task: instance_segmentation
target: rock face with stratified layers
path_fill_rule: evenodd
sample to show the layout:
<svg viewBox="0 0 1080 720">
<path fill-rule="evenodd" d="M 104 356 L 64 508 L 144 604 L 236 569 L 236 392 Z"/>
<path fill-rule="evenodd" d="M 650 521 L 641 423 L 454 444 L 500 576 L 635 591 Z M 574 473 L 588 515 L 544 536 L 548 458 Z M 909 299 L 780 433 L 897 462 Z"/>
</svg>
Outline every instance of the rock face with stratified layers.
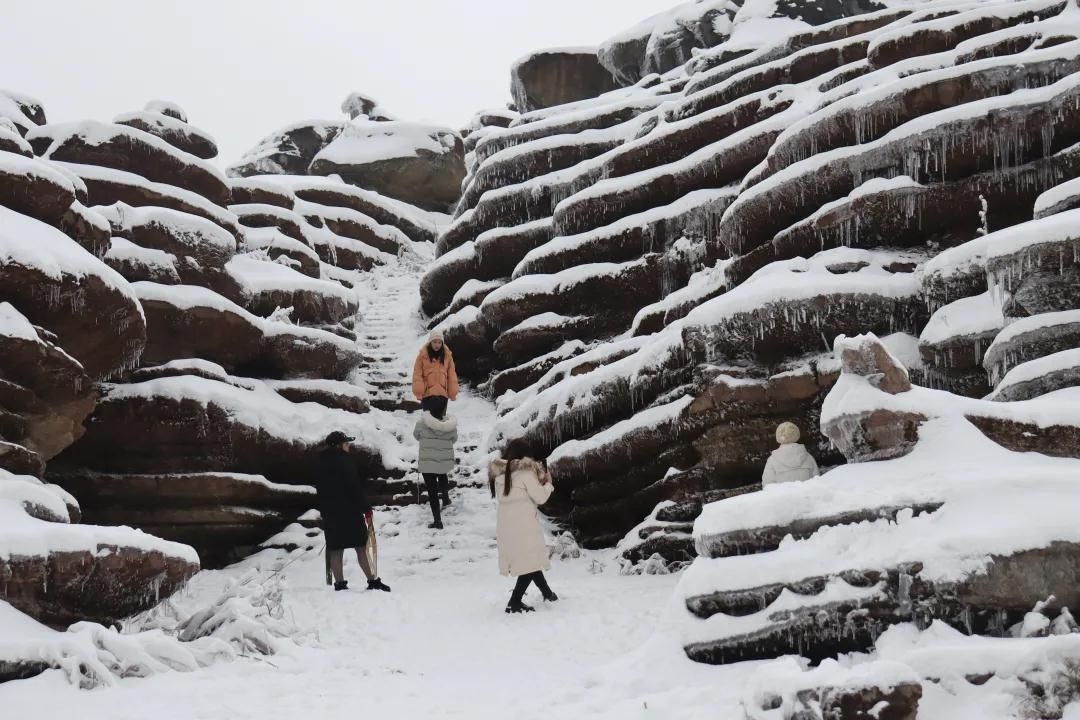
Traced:
<svg viewBox="0 0 1080 720">
<path fill-rule="evenodd" d="M 403 460 L 397 442 L 380 435 L 363 375 L 366 360 L 356 342 L 357 308 L 371 271 L 435 237 L 431 220 L 415 207 L 332 179 L 276 176 L 229 179 L 207 160 L 217 155 L 214 141 L 173 104 L 159 102 L 106 123 L 49 124 L 39 103 L 5 92 L 0 107 L 0 475 L 5 519 L 0 530 L 0 597 L 45 623 L 63 626 L 82 619 L 109 623 L 147 608 L 179 589 L 199 567 L 216 567 L 241 558 L 312 507 L 312 457 L 330 427 L 346 428 L 361 439 L 354 450 L 376 501 L 400 501 Z M 306 152 L 299 134 L 282 140 L 278 161 Z"/>
<path fill-rule="evenodd" d="M 794 421 L 819 465 L 899 457 L 912 449 L 932 408 L 905 406 L 903 382 L 878 378 L 899 400 L 887 408 L 865 408 L 820 424 L 826 397 L 845 372 L 892 358 L 909 385 L 987 401 L 964 417 L 1008 450 L 1065 454 L 1076 424 L 1067 416 L 1035 421 L 1004 415 L 993 407 L 1069 392 L 1077 378 L 1072 311 L 1078 308 L 1074 209 L 1080 165 L 1080 115 L 1076 111 L 1080 26 L 1074 11 L 1058 0 L 939 7 L 881 3 L 781 3 L 763 15 L 763 4 L 690 2 L 602 45 L 597 56 L 622 87 L 588 99 L 523 111 L 503 126 L 479 124 L 468 136 L 469 172 L 452 221 L 437 238 L 437 257 L 421 284 L 422 309 L 459 352 L 459 372 L 486 387 L 500 409 L 491 449 L 517 438 L 551 461 L 558 488 L 547 510 L 567 520 L 581 542 L 595 547 L 619 543 L 629 561 L 647 560 L 653 547 L 684 563 L 694 554 L 687 525 L 706 503 L 755 488 L 780 421 Z M 868 357 L 832 353 L 834 338 L 871 332 L 883 340 Z"/>
</svg>

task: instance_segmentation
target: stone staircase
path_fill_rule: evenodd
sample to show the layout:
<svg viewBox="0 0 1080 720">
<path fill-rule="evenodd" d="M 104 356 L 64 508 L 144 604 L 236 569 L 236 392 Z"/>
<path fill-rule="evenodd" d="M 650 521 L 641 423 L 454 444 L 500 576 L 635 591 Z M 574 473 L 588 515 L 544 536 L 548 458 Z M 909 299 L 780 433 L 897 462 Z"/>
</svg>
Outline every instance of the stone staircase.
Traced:
<svg viewBox="0 0 1080 720">
<path fill-rule="evenodd" d="M 404 253 L 397 262 L 371 274 L 371 287 L 362 301 L 357 317 L 357 343 L 363 358 L 356 382 L 368 391 L 372 408 L 389 414 L 387 431 L 404 435 L 407 444 L 412 444 L 411 434 L 421 404 L 414 398 L 411 387 L 413 362 L 426 337 L 420 314 L 419 283 L 427 264 L 427 257 Z M 487 401 L 474 395 L 464 387 L 458 401 L 451 404 L 449 411 L 460 419 L 460 436 L 457 448 L 458 467 L 451 477 L 451 487 L 478 486 L 485 482 L 483 454 L 485 435 L 494 420 L 494 407 Z M 426 501 L 426 492 L 417 492 L 415 471 L 410 471 L 406 477 L 381 479 L 385 497 L 379 499 L 387 504 L 400 505 Z"/>
</svg>

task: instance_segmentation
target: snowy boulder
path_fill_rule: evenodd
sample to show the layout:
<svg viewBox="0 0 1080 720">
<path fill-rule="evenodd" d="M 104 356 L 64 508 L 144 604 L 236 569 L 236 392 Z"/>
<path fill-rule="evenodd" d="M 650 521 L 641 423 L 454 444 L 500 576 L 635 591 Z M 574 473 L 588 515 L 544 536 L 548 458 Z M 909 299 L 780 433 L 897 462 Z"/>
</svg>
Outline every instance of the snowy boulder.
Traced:
<svg viewBox="0 0 1080 720">
<path fill-rule="evenodd" d="M 838 335 L 866 330 L 887 334 L 902 330 L 913 331 L 919 326 L 923 311 L 918 278 L 911 272 L 890 272 L 887 268 L 897 259 L 896 255 L 839 248 L 804 259 L 772 263 L 741 284 L 692 310 L 686 317 L 683 334 L 687 346 L 696 357 L 711 360 L 727 358 L 752 357 L 767 363 L 801 355 L 812 349 L 828 350 L 822 344 Z"/>
<path fill-rule="evenodd" d="M 489 350 L 496 335 L 485 320 L 480 309 L 475 306 L 468 306 L 446 318 L 434 328 L 440 330 L 444 333 L 446 344 L 454 349 L 456 366 L 460 376 L 468 378 L 478 378 L 486 376 L 492 369 L 489 358 Z"/>
<path fill-rule="evenodd" d="M 479 306 L 489 294 L 503 285 L 507 282 L 501 279 L 497 280 L 485 281 L 473 279 L 460 286 L 448 305 L 430 320 L 429 325 L 436 325 L 449 316 L 470 305 Z"/>
<path fill-rule="evenodd" d="M 122 114 L 113 119 L 114 123 L 132 127 L 158 137 L 176 148 L 201 159 L 208 160 L 215 158 L 218 153 L 217 145 L 211 136 L 203 130 L 165 114 L 146 111 Z"/>
<path fill-rule="evenodd" d="M 70 173 L 84 183 L 88 191 L 89 204 L 96 206 L 106 206 L 121 202 L 134 207 L 161 207 L 202 217 L 228 230 L 236 238 L 241 238 L 241 229 L 234 214 L 200 195 L 163 182 L 153 182 L 134 173 L 103 167 L 66 163 L 55 163 L 58 167 Z"/>
<path fill-rule="evenodd" d="M 62 498 L 35 479 L 15 475 L 0 469 L 0 511 L 5 519 L 0 531 L 0 597 L 22 612 L 44 623 L 61 627 L 82 620 L 110 623 L 151 607 L 177 590 L 199 569 L 199 558 L 190 547 L 165 541 L 126 527 L 102 527 L 69 524 L 69 515 Z M 26 506 L 50 507 L 49 519 L 41 519 L 41 512 L 26 513 Z"/>
<path fill-rule="evenodd" d="M 341 106 L 342 112 L 348 114 L 352 120 L 363 118 L 373 121 L 389 121 L 395 119 L 383 110 L 375 99 L 360 92 L 353 92 L 345 98 Z"/>
<path fill-rule="evenodd" d="M 1080 178 L 1075 178 L 1055 186 L 1043 193 L 1037 198 L 1034 209 L 1035 219 L 1040 219 L 1066 211 L 1080 208 Z"/>
<path fill-rule="evenodd" d="M 570 340 L 594 337 L 601 332 L 605 322 L 600 318 L 589 316 L 567 316 L 552 312 L 546 312 L 526 319 L 499 335 L 492 347 L 503 366 L 514 366 L 546 354 Z"/>
<path fill-rule="evenodd" d="M 253 227 L 245 229 L 243 245 L 247 252 L 257 251 L 266 253 L 269 259 L 287 266 L 308 277 L 321 278 L 321 258 L 319 253 L 306 242 L 297 239 L 272 226 L 270 227 Z"/>
<path fill-rule="evenodd" d="M 1080 349 L 1074 348 L 1054 353 L 1016 365 L 1004 376 L 990 395 L 989 399 L 1001 401 L 1017 401 L 1030 399 L 1065 388 L 1080 386 Z"/>
<path fill-rule="evenodd" d="M 559 363 L 582 353 L 588 348 L 582 341 L 569 341 L 553 351 L 516 366 L 502 370 L 494 374 L 486 384 L 487 391 L 493 398 L 498 398 L 508 391 L 516 393 L 537 382 Z"/>
<path fill-rule="evenodd" d="M 317 256 L 324 264 L 350 271 L 369 271 L 378 266 L 384 265 L 393 260 L 395 255 L 381 251 L 362 241 L 338 234 L 326 227 L 308 230 L 308 236 L 312 247 Z"/>
<path fill-rule="evenodd" d="M 132 207 L 122 202 L 95 209 L 110 222 L 112 236 L 126 239 L 144 250 L 163 252 L 175 258 L 174 266 L 182 282 L 221 288 L 229 287 L 229 279 L 223 276 L 224 266 L 237 251 L 236 239 L 229 231 L 213 222 L 199 216 L 166 208 L 150 207 Z"/>
<path fill-rule="evenodd" d="M 981 295 L 961 299 L 942 307 L 933 314 L 920 336 L 919 349 L 925 365 L 933 369 L 929 376 L 931 385 L 963 395 L 982 398 L 989 390 L 987 376 L 982 367 L 983 354 L 1006 323 L 1001 309 L 1002 295 L 1000 291 L 991 290 Z"/>
<path fill-rule="evenodd" d="M 275 228 L 284 234 L 302 243 L 307 242 L 307 237 L 305 230 L 307 224 L 302 217 L 292 211 L 292 204 L 287 208 L 280 207 L 274 204 L 252 203 L 235 203 L 229 206 L 229 210 L 237 215 L 239 222 L 247 228 Z"/>
<path fill-rule="evenodd" d="M 40 101 L 27 95 L 7 90 L 0 90 L 0 118 L 5 118 L 15 125 L 21 135 L 24 135 L 35 127 L 46 123 L 46 117 L 43 105 Z"/>
<path fill-rule="evenodd" d="M 1073 225 L 1080 216 L 1080 210 L 1071 210 L 1003 230 L 988 236 L 987 275 L 989 283 L 1001 285 L 1010 295 L 1004 309 L 1006 316 L 1021 317 L 1069 310 L 1080 307 L 1080 234 Z"/>
<path fill-rule="evenodd" d="M 1080 309 L 1022 318 L 1011 323 L 998 333 L 986 351 L 982 363 L 995 386 L 1006 374 L 1019 365 L 1080 346 Z"/>
<path fill-rule="evenodd" d="M 360 356 L 353 343 L 324 331 L 259 318 L 211 290 L 193 286 L 168 286 L 152 283 L 140 282 L 133 285 L 146 312 L 148 338 L 142 364 L 165 363 L 190 358 L 198 358 L 216 363 L 229 372 L 260 377 L 317 377 L 344 378 L 359 365 Z"/>
<path fill-rule="evenodd" d="M 244 205 L 251 204 L 270 205 L 291 210 L 296 198 L 292 191 L 270 179 L 259 177 L 229 177 L 228 182 L 231 192 L 231 204 Z"/>
<path fill-rule="evenodd" d="M 354 121 L 315 156 L 310 165 L 310 173 L 314 175 L 340 175 L 345 182 L 430 210 L 448 211 L 458 199 L 465 174 L 463 145 L 459 134 L 446 128 L 398 121 L 382 122 Z"/>
<path fill-rule="evenodd" d="M 156 99 L 148 102 L 143 108 L 144 112 L 160 114 L 184 123 L 188 123 L 188 118 L 185 110 L 178 103 L 164 100 Z"/>
<path fill-rule="evenodd" d="M 309 223 L 317 227 L 324 226 L 339 236 L 361 242 L 375 251 L 396 255 L 408 247 L 410 242 L 406 234 L 395 226 L 381 224 L 362 212 L 342 207 L 326 206 L 304 200 L 297 202 L 296 211 L 304 216 Z"/>
<path fill-rule="evenodd" d="M 427 315 L 435 315 L 447 307 L 459 289 L 469 278 L 484 279 L 479 277 L 478 260 L 474 244 L 470 242 L 438 257 L 425 272 L 420 284 L 421 307 Z"/>
<path fill-rule="evenodd" d="M 115 474 L 244 473 L 259 475 L 274 483 L 315 485 L 318 480 L 315 456 L 330 428 L 339 428 L 358 438 L 352 448 L 362 477 L 386 477 L 405 470 L 400 447 L 372 417 L 307 403 L 294 403 L 277 394 L 271 387 L 257 380 L 245 380 L 242 387 L 225 381 L 185 375 L 123 385 L 107 385 L 90 421 L 85 437 L 54 460 L 49 470 L 62 474 L 87 471 Z M 158 419 L 148 424 L 147 417 Z"/>
<path fill-rule="evenodd" d="M 203 569 L 223 567 L 252 553 L 259 543 L 283 529 L 315 504 L 314 489 L 305 486 L 273 484 L 261 476 L 233 473 L 192 473 L 133 475 L 76 472 L 56 477 L 57 482 L 80 498 L 85 522 L 104 525 L 126 525 L 167 540 L 191 546 L 197 551 Z"/>
<path fill-rule="evenodd" d="M 328 407 L 347 411 L 356 414 L 364 414 L 370 410 L 370 396 L 364 389 L 348 382 L 323 379 L 307 380 L 286 380 L 267 382 L 279 395 L 295 403 L 315 403 Z"/>
<path fill-rule="evenodd" d="M 43 478 L 45 471 L 45 462 L 37 453 L 19 444 L 0 440 L 0 469 L 5 470 L 13 474 Z"/>
<path fill-rule="evenodd" d="M 80 188 L 61 170 L 44 161 L 7 152 L 0 152 L 0 205 L 63 230 L 72 207 L 77 202 Z"/>
<path fill-rule="evenodd" d="M 126 280 L 133 283 L 142 281 L 171 285 L 178 285 L 182 283 L 178 270 L 176 256 L 163 251 L 144 248 L 122 238 L 111 238 L 109 248 L 102 259 L 106 264 L 117 272 Z"/>
<path fill-rule="evenodd" d="M 43 126 L 29 133 L 27 137 L 38 153 L 47 159 L 72 163 L 94 165 L 137 174 L 151 181 L 171 184 L 195 193 L 219 205 L 226 205 L 229 200 L 229 191 L 224 174 L 213 165 L 177 148 L 149 133 L 128 126 L 87 121 L 86 122 Z"/>
<path fill-rule="evenodd" d="M 522 113 L 595 97 L 618 87 L 611 75 L 600 63 L 595 48 L 556 48 L 533 53 L 517 60 L 511 68 L 511 91 L 517 109 Z"/>
<path fill-rule="evenodd" d="M 917 439 L 917 427 L 927 419 L 920 411 L 898 411 L 888 407 L 864 408 L 861 403 L 857 411 L 848 412 L 845 407 L 844 386 L 837 387 L 829 397 L 830 410 L 822 419 L 822 431 L 851 463 L 900 457 L 910 451 Z M 874 335 L 852 338 L 838 337 L 835 348 L 841 362 L 843 376 L 861 378 L 884 394 L 894 395 L 908 392 L 912 387 L 906 369 Z"/>
<path fill-rule="evenodd" d="M 246 177 L 262 175 L 306 175 L 312 161 L 320 151 L 342 132 L 347 123 L 340 120 L 325 121 L 311 121 L 295 123 L 280 129 L 265 137 L 253 148 L 245 153 L 239 162 L 229 167 L 227 172 L 230 177 Z"/>
<path fill-rule="evenodd" d="M 239 369 L 258 358 L 263 336 L 260 319 L 209 289 L 196 286 L 182 285 L 165 285 L 149 282 L 137 282 L 132 284 L 147 317 L 147 344 L 142 359 L 142 365 L 153 365 L 185 358 L 199 358 L 217 363 L 230 370 Z"/>
<path fill-rule="evenodd" d="M 902 365 L 871 336 L 838 339 L 836 344 L 840 353 L 854 354 L 856 362 L 844 362 L 845 370 L 822 406 L 821 420 L 823 431 L 851 462 L 904 456 L 911 451 L 918 426 L 930 418 L 963 418 L 994 442 L 1013 452 L 1037 452 L 1053 456 L 1076 457 L 1080 428 L 1080 410 L 1076 388 L 1068 387 L 1041 395 L 1029 400 L 1013 403 L 973 399 L 911 385 L 902 380 Z"/>
<path fill-rule="evenodd" d="M 79 362 L 91 379 L 98 380 L 118 373 L 135 365 L 145 344 L 145 322 L 139 304 L 127 281 L 57 229 L 0 206 L 0 300 L 9 302 L 32 323 L 55 335 L 57 344 Z"/>
<path fill-rule="evenodd" d="M 344 184 L 329 178 L 311 177 L 291 177 L 282 179 L 298 198 L 321 205 L 352 210 L 365 215 L 380 224 L 396 227 L 414 242 L 434 242 L 436 237 L 435 225 L 416 207 L 372 191 Z"/>
<path fill-rule="evenodd" d="M 585 265 L 550 275 L 530 275 L 520 277 L 488 295 L 481 307 L 485 320 L 498 329 L 505 331 L 530 317 L 567 307 L 583 314 L 594 313 L 603 319 L 603 328 L 613 330 L 623 325 L 629 327 L 629 321 L 639 308 L 660 298 L 660 256 L 651 253 L 636 261 L 622 264 L 604 263 Z"/>
<path fill-rule="evenodd" d="M 691 60 L 693 48 L 711 47 L 720 43 L 726 34 L 718 29 L 727 29 L 738 7 L 726 0 L 693 0 L 653 16 L 607 40 L 598 50 L 599 61 L 621 85 L 632 85 L 651 73 L 663 73 Z"/>
<path fill-rule="evenodd" d="M 358 309 L 358 301 L 355 293 L 333 282 L 308 277 L 284 265 L 250 254 L 236 256 L 226 264 L 226 270 L 238 284 L 242 293 L 242 306 L 259 316 L 269 316 L 278 308 L 293 308 L 295 319 L 301 323 L 318 324 L 332 324 L 355 314 Z"/>
<path fill-rule="evenodd" d="M 22 155 L 26 157 L 33 157 L 33 148 L 22 136 L 15 124 L 5 117 L 0 116 L 0 151 Z"/>
<path fill-rule="evenodd" d="M 50 340 L 47 332 L 34 326 L 10 303 L 0 301 L 0 342 L 3 348 L 0 359 L 0 408 L 4 409 L 0 430 L 5 440 L 5 449 L 0 455 L 0 466 L 15 473 L 17 467 L 24 471 L 49 459 L 74 442 L 83 432 L 83 421 L 93 409 L 96 396 L 91 380 L 78 362 Z"/>
</svg>

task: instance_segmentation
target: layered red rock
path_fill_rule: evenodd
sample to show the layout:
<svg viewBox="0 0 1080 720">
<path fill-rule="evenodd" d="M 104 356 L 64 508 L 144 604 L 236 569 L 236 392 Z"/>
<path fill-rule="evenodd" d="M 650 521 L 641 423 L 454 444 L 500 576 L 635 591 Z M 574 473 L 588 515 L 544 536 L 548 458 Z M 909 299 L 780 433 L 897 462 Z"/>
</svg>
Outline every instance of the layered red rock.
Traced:
<svg viewBox="0 0 1080 720">
<path fill-rule="evenodd" d="M 311 487 L 273 484 L 258 476 L 223 473 L 198 473 L 151 475 L 113 475 L 88 472 L 78 472 L 54 477 L 64 488 L 81 498 L 84 522 L 105 525 L 128 525 L 166 540 L 191 546 L 197 551 L 202 568 L 222 567 L 253 552 L 257 545 L 313 507 L 315 503 L 314 491 Z"/>
<path fill-rule="evenodd" d="M 134 365 L 141 354 L 145 340 L 145 322 L 139 305 L 127 283 L 113 271 L 55 228 L 1 207 L 2 229 L 0 235 L 0 300 L 12 303 L 30 322 L 54 334 L 65 351 L 81 363 L 86 373 L 93 379 L 108 377 Z M 41 288 L 49 288 L 43 298 Z"/>
<path fill-rule="evenodd" d="M 127 126 L 92 122 L 43 126 L 28 134 L 28 139 L 40 155 L 53 160 L 81 164 L 96 165 L 137 174 L 151 181 L 169 183 L 198 194 L 219 205 L 228 205 L 230 194 L 224 176 L 217 168 L 202 160 L 173 146 L 153 135 Z"/>
<path fill-rule="evenodd" d="M 240 161 L 228 168 L 228 174 L 233 177 L 248 177 L 269 174 L 305 175 L 313 159 L 320 151 L 342 132 L 347 123 L 340 120 L 328 120 L 297 123 L 284 127 L 265 137 L 242 157 Z"/>
<path fill-rule="evenodd" d="M 290 402 L 259 381 L 250 380 L 242 385 L 184 374 L 132 384 L 106 386 L 82 439 L 54 460 L 49 472 L 91 471 L 112 474 L 242 473 L 260 475 L 275 483 L 317 484 L 317 463 L 312 462 L 329 425 L 350 431 L 359 438 L 353 448 L 359 468 L 368 477 L 389 477 L 399 470 L 382 445 L 373 420 L 344 411 Z M 145 423 L 145 417 L 161 418 L 160 423 Z"/>
<path fill-rule="evenodd" d="M 161 540 L 129 528 L 109 528 L 71 524 L 72 516 L 66 505 L 65 494 L 35 480 L 0 471 L 5 521 L 0 536 L 5 551 L 0 556 L 0 597 L 20 611 L 44 623 L 61 628 L 84 619 L 108 624 L 151 607 L 180 588 L 199 568 L 198 557 L 190 547 Z"/>
<path fill-rule="evenodd" d="M 569 48 L 547 50 L 531 54 L 518 60 L 511 68 L 511 89 L 515 105 L 521 113 L 585 99 L 596 97 L 617 87 L 610 73 L 601 64 L 595 51 Z"/>
<path fill-rule="evenodd" d="M 354 121 L 315 155 L 308 169 L 312 175 L 338 175 L 347 182 L 429 210 L 445 211 L 453 206 L 460 194 L 461 183 L 465 176 L 463 143 L 459 135 L 448 129 L 396 121 L 378 122 Z"/>
</svg>

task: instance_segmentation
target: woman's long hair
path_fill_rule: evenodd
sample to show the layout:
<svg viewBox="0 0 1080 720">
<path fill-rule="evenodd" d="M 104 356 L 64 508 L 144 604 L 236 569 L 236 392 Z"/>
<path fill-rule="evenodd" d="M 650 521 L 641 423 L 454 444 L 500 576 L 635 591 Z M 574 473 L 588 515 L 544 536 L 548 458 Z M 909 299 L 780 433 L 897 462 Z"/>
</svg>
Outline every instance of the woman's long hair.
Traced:
<svg viewBox="0 0 1080 720">
<path fill-rule="evenodd" d="M 504 475 L 504 488 L 503 495 L 506 496 L 510 493 L 512 486 L 512 472 L 514 463 L 519 460 L 529 457 L 528 448 L 525 444 L 519 441 L 512 441 L 502 453 L 502 459 L 506 461 L 506 467 Z M 493 475 L 489 479 L 489 484 L 491 496 L 495 498 L 495 479 Z"/>
<path fill-rule="evenodd" d="M 434 362 L 444 363 L 446 352 L 445 340 L 438 351 L 434 350 L 430 342 L 426 345 L 427 356 L 430 360 Z"/>
</svg>

